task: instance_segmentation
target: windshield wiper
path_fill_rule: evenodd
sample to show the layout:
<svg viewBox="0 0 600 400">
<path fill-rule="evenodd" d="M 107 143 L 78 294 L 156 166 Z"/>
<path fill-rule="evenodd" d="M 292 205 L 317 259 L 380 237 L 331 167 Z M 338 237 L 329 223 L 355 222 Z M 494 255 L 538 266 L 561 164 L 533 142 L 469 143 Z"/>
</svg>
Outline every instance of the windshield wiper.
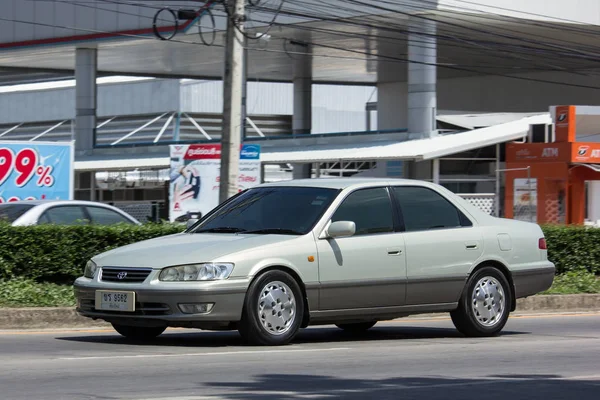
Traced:
<svg viewBox="0 0 600 400">
<path fill-rule="evenodd" d="M 232 233 L 245 232 L 246 230 L 241 228 L 233 227 L 217 227 L 213 228 L 209 228 L 197 230 L 192 233 Z"/>
<path fill-rule="evenodd" d="M 276 228 L 267 228 L 263 229 L 253 230 L 248 231 L 244 231 L 245 234 L 284 234 L 297 235 L 301 235 L 304 233 L 294 230 L 290 229 Z"/>
</svg>

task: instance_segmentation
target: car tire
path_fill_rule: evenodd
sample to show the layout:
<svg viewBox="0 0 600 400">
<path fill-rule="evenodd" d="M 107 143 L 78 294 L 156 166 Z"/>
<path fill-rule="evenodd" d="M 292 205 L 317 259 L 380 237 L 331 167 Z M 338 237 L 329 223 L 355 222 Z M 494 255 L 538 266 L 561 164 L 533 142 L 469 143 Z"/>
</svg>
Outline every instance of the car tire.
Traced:
<svg viewBox="0 0 600 400">
<path fill-rule="evenodd" d="M 157 337 L 163 333 L 166 329 L 166 327 L 152 327 L 132 326 L 112 323 L 113 328 L 120 334 L 125 337 L 129 339 L 136 340 L 148 340 L 153 339 Z"/>
<path fill-rule="evenodd" d="M 495 336 L 504 328 L 509 316 L 512 298 L 509 284 L 503 273 L 494 267 L 485 267 L 476 271 L 468 280 L 460 299 L 458 308 L 450 313 L 453 323 L 459 332 L 470 337 L 478 337 Z"/>
<path fill-rule="evenodd" d="M 298 282 L 289 274 L 280 270 L 270 270 L 256 278 L 249 287 L 245 301 L 241 319 L 238 330 L 243 339 L 249 344 L 273 346 L 288 344 L 297 334 L 303 321 L 304 311 L 304 298 Z M 271 301 L 266 302 L 267 298 Z"/>
<path fill-rule="evenodd" d="M 352 323 L 336 324 L 337 327 L 347 332 L 355 334 L 364 332 L 368 330 L 374 326 L 377 322 L 378 321 L 365 321 L 367 322 Z"/>
</svg>

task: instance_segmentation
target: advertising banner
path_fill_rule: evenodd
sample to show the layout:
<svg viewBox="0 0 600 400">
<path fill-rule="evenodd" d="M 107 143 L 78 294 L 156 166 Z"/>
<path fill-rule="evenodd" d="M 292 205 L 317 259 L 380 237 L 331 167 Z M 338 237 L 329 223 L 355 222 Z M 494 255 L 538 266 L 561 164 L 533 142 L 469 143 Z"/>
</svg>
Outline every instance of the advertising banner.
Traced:
<svg viewBox="0 0 600 400">
<path fill-rule="evenodd" d="M 535 178 L 528 179 L 524 178 L 515 178 L 514 183 L 513 217 L 513 218 L 519 220 L 530 222 L 537 222 L 537 179 Z"/>
<path fill-rule="evenodd" d="M 38 200 L 49 199 L 72 200 L 73 193 L 74 152 L 72 143 L 46 142 L 18 142 L 0 141 L 0 203 L 24 200 Z"/>
<path fill-rule="evenodd" d="M 170 145 L 170 201 L 169 218 L 171 222 L 178 221 L 184 221 L 190 218 L 199 218 L 207 213 L 219 204 L 220 159 L 221 155 L 221 144 L 200 144 L 196 145 Z M 238 184 L 240 191 L 260 183 L 260 145 L 243 145 L 240 152 Z"/>
</svg>

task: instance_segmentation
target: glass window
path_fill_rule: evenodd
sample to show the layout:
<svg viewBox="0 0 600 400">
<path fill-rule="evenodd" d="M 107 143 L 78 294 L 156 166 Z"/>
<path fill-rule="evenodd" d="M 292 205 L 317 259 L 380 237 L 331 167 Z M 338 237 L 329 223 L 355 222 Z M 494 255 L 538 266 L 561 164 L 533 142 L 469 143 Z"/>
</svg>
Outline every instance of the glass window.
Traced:
<svg viewBox="0 0 600 400">
<path fill-rule="evenodd" d="M 432 229 L 460 227 L 461 226 L 470 226 L 471 222 L 458 209 L 442 196 L 431 189 L 422 187 L 401 186 L 392 188 L 394 195 L 400 207 L 404 221 L 406 231 L 416 231 Z"/>
<path fill-rule="evenodd" d="M 51 224 L 64 225 L 84 225 L 89 222 L 83 211 L 83 208 L 79 206 L 60 206 L 48 209 L 42 216 L 42 218 L 47 218 Z"/>
<path fill-rule="evenodd" d="M 89 207 L 88 205 L 87 210 L 91 216 L 92 223 L 102 225 L 108 225 L 120 223 L 126 223 L 131 224 L 132 222 L 124 217 L 118 213 L 112 210 L 101 207 Z"/>
<path fill-rule="evenodd" d="M 219 209 L 209 215 L 192 230 L 197 233 L 208 232 L 224 233 L 247 232 L 258 233 L 305 234 L 309 232 L 340 192 L 335 189 L 307 187 L 283 187 L 266 187 L 250 189 L 227 202 Z"/>
<path fill-rule="evenodd" d="M 4 204 L 0 204 L 0 221 L 11 223 L 15 221 L 32 208 L 34 207 L 34 205 L 16 204 L 6 203 Z"/>
<path fill-rule="evenodd" d="M 341 204 L 332 217 L 332 222 L 341 221 L 353 221 L 356 225 L 356 235 L 392 232 L 394 231 L 393 222 L 393 213 L 388 193 L 385 188 L 375 188 L 371 189 L 361 189 L 350 194 Z"/>
</svg>

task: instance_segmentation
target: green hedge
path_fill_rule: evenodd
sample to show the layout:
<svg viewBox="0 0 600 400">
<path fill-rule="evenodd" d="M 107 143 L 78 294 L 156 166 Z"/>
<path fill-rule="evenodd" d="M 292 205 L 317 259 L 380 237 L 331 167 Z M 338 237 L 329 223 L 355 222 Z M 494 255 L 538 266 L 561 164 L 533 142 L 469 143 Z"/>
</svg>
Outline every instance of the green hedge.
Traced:
<svg viewBox="0 0 600 400">
<path fill-rule="evenodd" d="M 134 242 L 180 232 L 185 228 L 181 225 L 163 224 L 149 224 L 141 226 L 84 226 L 64 227 L 58 226 L 12 227 L 1 223 L 0 228 L 0 280 L 17 278 L 32 279 L 39 282 L 49 282 L 69 284 L 81 274 L 88 259 L 97 254 L 113 248 Z M 557 265 L 558 273 L 585 269 L 593 274 L 600 275 L 600 229 L 593 229 L 578 227 L 567 227 L 543 226 L 549 249 L 549 259 Z"/>
<path fill-rule="evenodd" d="M 600 229 L 578 226 L 543 226 L 543 228 L 548 247 L 548 258 L 557 265 L 557 273 L 563 273 L 569 271 L 575 271 L 583 269 L 600 276 Z"/>
<path fill-rule="evenodd" d="M 39 282 L 72 283 L 74 279 L 82 274 L 86 262 L 93 256 L 110 249 L 143 240 L 175 233 L 182 231 L 185 227 L 180 225 L 162 224 L 148 224 L 141 226 L 122 225 L 108 226 L 53 226 L 49 225 L 30 227 L 12 227 L 3 223 L 0 227 L 0 279 L 8 279 L 16 277 L 33 279 Z"/>
</svg>

